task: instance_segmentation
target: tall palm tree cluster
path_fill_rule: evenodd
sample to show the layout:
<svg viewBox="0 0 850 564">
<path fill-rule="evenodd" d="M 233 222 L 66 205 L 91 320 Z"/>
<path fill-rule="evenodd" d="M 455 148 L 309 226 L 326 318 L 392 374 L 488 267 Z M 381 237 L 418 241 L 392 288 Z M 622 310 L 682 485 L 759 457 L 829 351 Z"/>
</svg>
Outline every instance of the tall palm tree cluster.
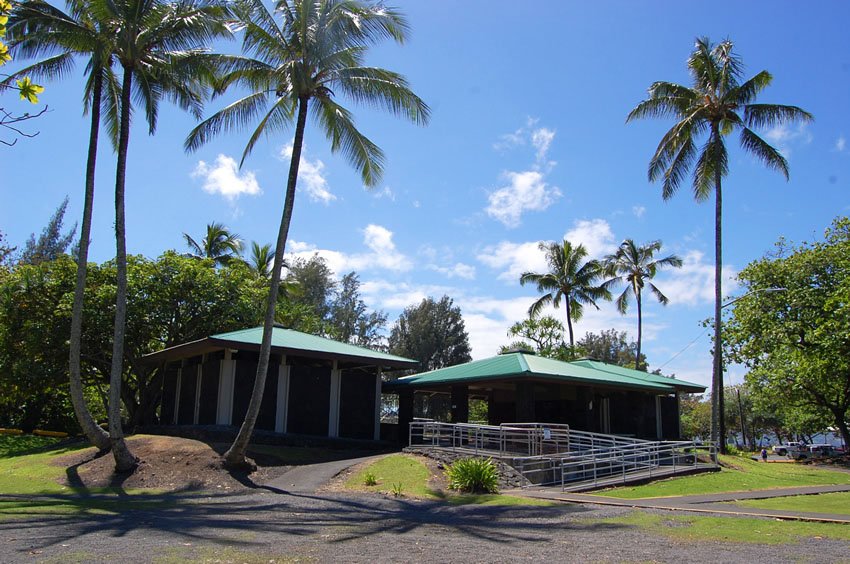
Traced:
<svg viewBox="0 0 850 564">
<path fill-rule="evenodd" d="M 341 104 L 339 96 L 385 110 L 419 124 L 428 123 L 429 107 L 413 93 L 403 76 L 394 72 L 363 65 L 367 47 L 387 38 L 403 44 L 409 27 L 401 13 L 381 5 L 348 0 L 278 0 L 271 11 L 259 0 L 68 0 L 65 12 L 41 0 L 24 0 L 13 11 L 7 30 L 11 52 L 40 61 L 5 79 L 3 83 L 25 76 L 52 80 L 69 75 L 77 58 L 85 59 L 84 112 L 90 112 L 91 119 L 77 280 L 72 316 L 69 363 L 72 400 L 77 418 L 90 441 L 102 450 L 112 449 L 117 472 L 131 471 L 138 462 L 126 445 L 121 425 L 121 384 L 126 313 L 127 271 L 125 220 L 125 186 L 133 102 L 142 106 L 150 135 L 155 132 L 160 103 L 167 99 L 201 119 L 205 101 L 237 84 L 251 93 L 202 122 L 186 139 L 186 150 L 194 150 L 225 129 L 239 129 L 258 118 L 258 124 L 246 144 L 243 162 L 262 134 L 279 133 L 294 124 L 293 150 L 286 185 L 286 195 L 273 261 L 268 260 L 270 249 L 257 245 L 254 251 L 266 271 L 271 261 L 270 289 L 257 377 L 247 417 L 224 461 L 234 466 L 246 465 L 245 452 L 258 415 L 269 358 L 272 327 L 284 251 L 293 207 L 308 108 L 330 141 L 333 152 L 340 151 L 361 173 L 365 186 L 374 186 L 381 178 L 384 156 L 380 149 L 356 128 L 352 113 Z M 84 401 L 80 376 L 82 309 L 91 226 L 98 139 L 102 122 L 117 154 L 114 185 L 117 285 L 110 384 L 108 434 L 96 424 Z M 227 256 L 236 252 L 239 241 L 214 224 L 200 244 L 186 234 L 186 241 L 197 254 Z M 214 54 L 210 47 L 215 40 L 232 38 L 234 28 L 243 34 L 243 57 Z"/>
<path fill-rule="evenodd" d="M 666 267 L 681 267 L 683 261 L 677 255 L 671 255 L 661 259 L 655 259 L 655 254 L 661 250 L 661 241 L 655 241 L 639 246 L 631 239 L 624 240 L 616 252 L 599 259 L 586 260 L 588 252 L 582 244 L 574 245 L 566 239 L 561 243 L 553 242 L 541 242 L 539 246 L 545 254 L 549 270 L 543 273 L 524 272 L 520 278 L 521 285 L 535 284 L 542 296 L 529 307 L 529 316 L 535 319 L 548 304 L 557 308 L 564 302 L 571 350 L 575 347 L 573 323 L 579 321 L 583 315 L 585 306 L 599 307 L 597 302 L 604 300 L 609 301 L 613 299 L 611 288 L 618 284 L 623 284 L 624 288 L 616 300 L 617 310 L 623 314 L 627 313 L 630 297 L 635 299 L 637 314 L 637 347 L 635 359 L 635 369 L 639 369 L 641 356 L 643 291 L 647 284 L 660 303 L 665 305 L 670 301 L 651 281 L 660 270 Z"/>
</svg>

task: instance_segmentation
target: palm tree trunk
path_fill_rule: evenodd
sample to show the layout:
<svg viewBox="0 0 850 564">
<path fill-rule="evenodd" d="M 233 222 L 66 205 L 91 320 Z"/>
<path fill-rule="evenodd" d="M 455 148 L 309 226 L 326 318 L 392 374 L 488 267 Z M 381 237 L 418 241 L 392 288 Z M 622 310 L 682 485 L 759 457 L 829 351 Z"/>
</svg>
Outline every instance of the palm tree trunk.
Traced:
<svg viewBox="0 0 850 564">
<path fill-rule="evenodd" d="M 258 366 L 251 398 L 245 418 L 233 443 L 224 456 L 224 466 L 231 468 L 244 468 L 249 466 L 246 456 L 247 449 L 258 417 L 264 391 L 269 362 L 273 327 L 284 253 L 293 210 L 308 107 L 309 97 L 300 97 L 284 206 L 276 246 L 270 284 L 269 294 L 263 328 L 263 336 L 259 355 Z"/>
<path fill-rule="evenodd" d="M 565 305 L 569 336 L 570 338 L 570 342 L 571 354 L 573 354 L 574 346 L 574 336 L 572 324 L 571 319 L 571 313 L 570 308 L 569 299 L 567 299 Z"/>
<path fill-rule="evenodd" d="M 637 340 L 637 348 L 635 362 L 635 370 L 640 370 L 641 347 L 642 339 L 642 306 L 640 289 L 633 286 L 633 291 L 635 295 L 636 301 L 638 321 Z"/>
<path fill-rule="evenodd" d="M 121 116 L 115 191 L 115 220 L 117 285 L 112 358 L 110 378 L 109 403 L 109 427 L 112 450 L 116 465 L 114 470 L 119 473 L 133 471 L 138 461 L 128 448 L 124 439 L 121 417 L 121 391 L 123 371 L 123 356 L 126 316 L 127 286 L 127 268 L 125 222 L 125 186 L 126 166 L 129 138 L 131 94 L 132 68 L 124 66 L 121 100 Z"/>
<path fill-rule="evenodd" d="M 103 82 L 102 73 L 95 71 L 92 99 L 91 126 L 86 170 L 84 206 L 77 264 L 77 273 L 71 323 L 69 362 L 70 384 L 70 395 L 77 420 L 89 441 L 101 451 L 107 451 L 110 447 L 109 434 L 98 425 L 88 409 L 84 398 L 81 377 L 81 348 L 84 296 L 87 273 L 87 264 L 90 241 L 97 150 L 100 116 L 100 108 Z"/>
<path fill-rule="evenodd" d="M 715 172 L 715 293 L 714 326 L 713 366 L 712 385 L 712 414 L 711 435 L 712 439 L 718 446 L 720 453 L 726 454 L 726 438 L 724 416 L 722 344 L 721 330 L 722 326 L 721 316 L 722 302 L 722 200 L 720 167 Z"/>
</svg>

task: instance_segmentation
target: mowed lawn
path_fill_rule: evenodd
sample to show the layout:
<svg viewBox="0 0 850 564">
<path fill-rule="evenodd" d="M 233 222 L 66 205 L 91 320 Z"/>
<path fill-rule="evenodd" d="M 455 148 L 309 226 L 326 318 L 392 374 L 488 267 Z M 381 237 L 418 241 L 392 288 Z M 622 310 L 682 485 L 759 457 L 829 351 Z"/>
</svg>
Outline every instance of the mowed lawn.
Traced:
<svg viewBox="0 0 850 564">
<path fill-rule="evenodd" d="M 850 515 L 850 492 L 837 492 L 813 495 L 802 495 L 767 499 L 747 500 L 738 501 L 731 505 L 753 508 L 797 511 L 843 515 Z"/>
<path fill-rule="evenodd" d="M 811 465 L 786 463 L 764 463 L 741 457 L 721 456 L 721 461 L 724 466 L 720 471 L 673 478 L 639 486 L 616 488 L 595 492 L 599 495 L 627 499 L 707 494 L 727 492 L 762 490 L 791 487 L 822 485 L 850 485 L 850 472 L 826 469 Z"/>
</svg>

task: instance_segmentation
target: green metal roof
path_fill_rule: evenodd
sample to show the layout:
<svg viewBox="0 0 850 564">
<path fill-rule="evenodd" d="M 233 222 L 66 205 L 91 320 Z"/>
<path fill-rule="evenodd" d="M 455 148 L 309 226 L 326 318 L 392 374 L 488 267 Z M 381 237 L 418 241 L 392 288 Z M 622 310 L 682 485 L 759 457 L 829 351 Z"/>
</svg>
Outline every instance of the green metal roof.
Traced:
<svg viewBox="0 0 850 564">
<path fill-rule="evenodd" d="M 275 326 L 272 335 L 272 352 L 278 354 L 290 354 L 307 357 L 359 362 L 366 361 L 374 365 L 395 368 L 411 368 L 417 365 L 417 361 L 330 339 L 293 330 Z M 258 351 L 262 341 L 263 327 L 256 327 L 247 329 L 214 335 L 206 338 L 168 348 L 145 356 L 144 360 L 148 362 L 159 362 L 189 357 L 224 349 L 251 350 Z"/>
<path fill-rule="evenodd" d="M 528 378 L 567 382 L 586 385 L 598 385 L 663 393 L 672 392 L 676 389 L 691 389 L 698 388 L 700 392 L 706 388 L 694 384 L 592 361 L 566 362 L 524 353 L 516 352 L 497 356 L 398 379 L 384 384 L 386 391 L 392 391 L 404 388 L 430 388 L 455 384 L 466 384 L 483 381 Z"/>
<path fill-rule="evenodd" d="M 584 360 L 573 361 L 571 364 L 584 366 L 616 374 L 625 375 L 651 382 L 669 385 L 681 390 L 689 392 L 701 393 L 705 391 L 706 387 L 702 385 L 674 378 L 632 369 L 616 365 L 613 365 L 590 359 L 582 359 Z"/>
</svg>

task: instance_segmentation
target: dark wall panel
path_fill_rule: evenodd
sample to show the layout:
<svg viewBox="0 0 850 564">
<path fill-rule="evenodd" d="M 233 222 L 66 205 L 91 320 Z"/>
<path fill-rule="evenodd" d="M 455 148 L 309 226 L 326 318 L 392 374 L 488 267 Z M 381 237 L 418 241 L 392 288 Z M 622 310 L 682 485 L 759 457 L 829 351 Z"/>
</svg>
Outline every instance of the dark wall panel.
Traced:
<svg viewBox="0 0 850 564">
<path fill-rule="evenodd" d="M 275 427 L 279 365 L 279 363 L 270 364 L 266 379 L 264 392 L 256 425 L 258 429 L 274 431 Z"/>
<path fill-rule="evenodd" d="M 160 423 L 166 425 L 173 424 L 176 405 L 176 394 L 178 370 L 177 366 L 171 366 L 167 368 L 163 378 L 163 391 L 160 415 Z"/>
<path fill-rule="evenodd" d="M 328 424 L 331 368 L 322 366 L 294 365 L 290 368 L 290 381 L 287 423 L 287 432 L 292 433 L 323 436 L 328 436 Z"/>
<path fill-rule="evenodd" d="M 339 436 L 344 438 L 367 439 L 374 439 L 375 411 L 375 375 L 353 370 L 343 370 L 341 377 L 341 387 L 339 429 Z"/>
<path fill-rule="evenodd" d="M 178 425 L 189 425 L 194 424 L 194 412 L 197 378 L 197 364 L 183 366 L 180 388 L 180 396 L 178 402 Z"/>
<path fill-rule="evenodd" d="M 203 368 L 200 395 L 199 412 L 198 423 L 202 425 L 211 425 L 216 423 L 216 419 L 218 399 L 218 392 L 221 360 L 209 360 L 203 364 Z"/>
<path fill-rule="evenodd" d="M 235 361 L 235 372 L 233 396 L 232 420 L 232 425 L 237 426 L 241 426 L 245 418 L 252 393 L 256 375 L 257 365 L 256 361 L 249 359 L 240 358 Z"/>
<path fill-rule="evenodd" d="M 663 438 L 670 440 L 675 440 L 679 439 L 679 418 L 678 403 L 675 396 L 661 397 L 662 427 Z"/>
</svg>

